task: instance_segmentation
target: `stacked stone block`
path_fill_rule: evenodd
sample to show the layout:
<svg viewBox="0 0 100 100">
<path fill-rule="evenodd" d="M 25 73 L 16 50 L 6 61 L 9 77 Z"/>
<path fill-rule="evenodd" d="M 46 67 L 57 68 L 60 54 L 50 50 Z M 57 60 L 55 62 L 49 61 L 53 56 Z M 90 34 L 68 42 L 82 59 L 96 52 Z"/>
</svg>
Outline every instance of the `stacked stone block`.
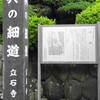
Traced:
<svg viewBox="0 0 100 100">
<path fill-rule="evenodd" d="M 77 65 L 72 65 L 60 64 L 54 65 L 48 64 L 50 65 L 41 65 L 41 79 L 42 77 L 41 82 L 42 87 L 41 92 L 42 100 L 97 100 L 97 65 L 88 65 L 82 64 Z M 37 76 L 37 71 L 35 70 L 36 66 L 35 67 L 33 63 L 31 66 L 34 71 L 32 72 L 33 76 L 37 80 L 36 74 Z M 35 99 L 32 100 L 36 100 L 36 97 Z"/>
</svg>

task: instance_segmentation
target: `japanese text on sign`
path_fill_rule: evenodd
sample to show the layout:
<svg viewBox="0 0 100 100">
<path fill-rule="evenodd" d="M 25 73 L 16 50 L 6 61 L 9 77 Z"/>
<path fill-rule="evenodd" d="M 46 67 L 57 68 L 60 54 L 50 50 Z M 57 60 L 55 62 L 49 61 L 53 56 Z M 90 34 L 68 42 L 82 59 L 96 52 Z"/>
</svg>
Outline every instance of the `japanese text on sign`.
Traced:
<svg viewBox="0 0 100 100">
<path fill-rule="evenodd" d="M 18 0 L 10 0 L 6 0 L 9 5 L 12 1 L 15 1 L 13 2 L 18 3 Z"/>
<path fill-rule="evenodd" d="M 4 80 L 4 84 L 6 88 L 4 90 L 4 94 L 5 98 L 3 99 L 8 100 L 22 100 L 22 98 L 26 98 L 24 100 L 28 97 L 26 97 L 28 90 L 27 86 L 28 82 L 27 76 L 25 70 L 22 69 L 27 69 L 28 61 L 28 31 L 27 24 L 28 14 L 27 10 L 28 6 L 28 0 L 4 0 L 4 15 L 5 21 L 4 19 L 4 24 L 3 24 L 6 29 L 4 29 L 4 53 L 5 67 L 4 74 L 5 72 Z M 23 93 L 23 95 L 21 96 L 19 96 L 19 89 L 16 88 L 19 87 L 17 86 L 22 87 L 21 93 Z M 22 61 L 24 58 L 25 63 Z M 10 80 L 6 80 L 7 77 Z M 18 63 L 17 65 L 18 61 L 20 61 L 19 64 Z M 10 96 L 9 97 L 9 98 L 6 97 Z M 9 61 L 9 66 L 8 64 Z M 6 72 L 7 69 L 7 74 Z M 18 77 L 21 76 L 23 77 Z M 25 92 L 22 91 L 24 90 Z M 21 8 L 23 9 L 20 9 Z M 23 17 L 20 17 L 21 16 Z M 21 46 L 22 45 L 24 46 Z M 5 60 L 6 59 L 8 60 Z M 20 83 L 20 86 L 19 85 Z"/>
<path fill-rule="evenodd" d="M 9 85 L 13 87 L 15 87 L 17 84 L 17 80 L 15 78 L 16 78 L 17 74 L 17 70 L 13 69 L 10 71 L 10 76 L 13 77 L 14 79 L 10 80 L 10 84 Z M 12 89 L 10 93 L 12 98 L 15 98 L 17 94 L 17 91 L 13 89 L 13 91 Z"/>
</svg>

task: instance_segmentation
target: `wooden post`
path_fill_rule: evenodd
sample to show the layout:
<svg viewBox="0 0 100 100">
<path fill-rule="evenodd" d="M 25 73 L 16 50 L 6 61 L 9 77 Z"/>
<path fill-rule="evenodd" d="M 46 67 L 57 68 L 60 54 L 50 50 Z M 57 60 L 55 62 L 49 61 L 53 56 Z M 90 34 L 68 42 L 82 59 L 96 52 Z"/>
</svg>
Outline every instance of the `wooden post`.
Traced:
<svg viewBox="0 0 100 100">
<path fill-rule="evenodd" d="M 27 100 L 27 91 L 28 93 L 27 86 L 27 79 L 28 61 L 28 29 L 27 25 L 28 21 L 28 15 L 27 11 L 28 7 L 28 1 L 26 0 L 3 0 L 3 12 L 4 10 L 3 17 L 3 25 L 4 43 L 4 72 L 3 70 L 4 78 L 4 95 L 3 100 Z"/>
</svg>

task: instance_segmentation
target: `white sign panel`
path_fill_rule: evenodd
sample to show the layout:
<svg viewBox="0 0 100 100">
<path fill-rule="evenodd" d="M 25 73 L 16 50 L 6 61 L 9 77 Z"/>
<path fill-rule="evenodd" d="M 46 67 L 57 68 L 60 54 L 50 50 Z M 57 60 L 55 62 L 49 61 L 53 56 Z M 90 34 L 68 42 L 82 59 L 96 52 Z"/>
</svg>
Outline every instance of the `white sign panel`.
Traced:
<svg viewBox="0 0 100 100">
<path fill-rule="evenodd" d="M 96 37 L 95 33 L 96 31 L 95 26 L 78 26 L 70 27 L 72 26 L 66 27 L 49 27 L 47 26 L 45 27 L 46 26 L 42 27 L 42 62 L 96 62 Z"/>
</svg>

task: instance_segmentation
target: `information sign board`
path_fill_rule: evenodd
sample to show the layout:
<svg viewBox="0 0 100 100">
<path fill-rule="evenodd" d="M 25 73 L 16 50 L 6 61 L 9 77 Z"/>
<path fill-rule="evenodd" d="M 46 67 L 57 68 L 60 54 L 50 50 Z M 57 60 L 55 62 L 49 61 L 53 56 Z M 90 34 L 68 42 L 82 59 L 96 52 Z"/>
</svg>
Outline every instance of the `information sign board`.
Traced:
<svg viewBox="0 0 100 100">
<path fill-rule="evenodd" d="M 72 26 L 64 25 L 50 25 L 52 26 L 45 25 L 41 25 L 40 30 L 41 38 L 41 51 L 42 49 L 41 56 L 41 62 L 44 63 L 70 63 L 68 62 L 75 63 L 95 63 L 97 62 L 96 49 L 96 44 L 97 46 L 96 39 L 96 25 L 70 25 Z"/>
<path fill-rule="evenodd" d="M 88 65 L 93 64 L 94 66 L 97 65 L 97 77 L 98 81 L 97 82 L 98 86 L 97 93 L 98 95 L 97 100 L 100 100 L 100 84 L 99 86 L 100 80 L 100 52 L 99 54 L 100 48 L 100 22 L 96 23 L 98 24 L 82 24 L 78 25 L 72 24 L 74 25 L 39 25 L 38 38 L 38 100 L 41 100 L 41 70 L 42 64 L 78 64 L 86 64 Z"/>
</svg>

